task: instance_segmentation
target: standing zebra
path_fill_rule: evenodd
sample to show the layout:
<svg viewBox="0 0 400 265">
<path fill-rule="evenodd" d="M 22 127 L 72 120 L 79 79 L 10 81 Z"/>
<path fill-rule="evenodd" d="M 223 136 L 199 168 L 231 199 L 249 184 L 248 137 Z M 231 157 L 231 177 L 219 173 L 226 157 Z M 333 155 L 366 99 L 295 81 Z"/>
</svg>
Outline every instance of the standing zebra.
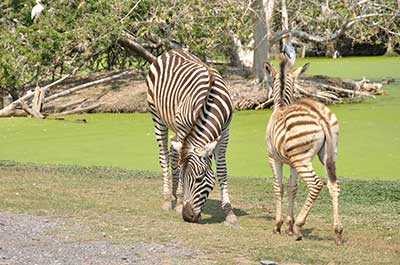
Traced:
<svg viewBox="0 0 400 265">
<path fill-rule="evenodd" d="M 213 189 L 215 182 L 211 158 L 213 154 L 216 162 L 217 176 L 221 186 L 222 206 L 226 215 L 226 221 L 233 225 L 238 226 L 237 218 L 232 210 L 228 194 L 226 162 L 225 156 L 229 135 L 229 128 L 232 112 L 232 103 L 225 84 L 219 74 L 193 55 L 181 49 L 176 49 L 165 53 L 158 57 L 151 66 L 147 77 L 148 95 L 147 99 L 152 118 L 154 122 L 156 139 L 159 146 L 159 161 L 161 166 L 163 178 L 163 194 L 164 200 L 163 209 L 171 209 L 171 199 L 169 173 L 169 156 L 171 156 L 171 164 L 173 180 L 172 187 L 172 193 L 176 199 L 176 211 L 181 214 L 184 220 L 190 222 L 199 222 L 202 210 L 209 193 Z M 171 149 L 168 153 L 168 128 L 177 134 L 172 138 Z"/>
<path fill-rule="evenodd" d="M 339 214 L 338 203 L 339 188 L 336 175 L 336 161 L 339 125 L 336 116 L 324 104 L 308 99 L 302 99 L 294 102 L 293 93 L 295 80 L 308 68 L 308 64 L 295 70 L 291 70 L 294 62 L 290 55 L 284 52 L 279 71 L 275 70 L 269 63 L 265 64 L 266 72 L 272 76 L 272 90 L 274 102 L 274 110 L 269 121 L 266 132 L 266 142 L 270 163 L 274 176 L 274 189 L 276 204 L 276 213 L 274 233 L 280 233 L 283 220 L 281 213 L 283 192 L 282 177 L 282 164 L 288 164 L 291 168 L 291 175 L 288 184 L 288 213 L 286 234 L 293 235 L 296 240 L 302 240 L 302 229 L 314 201 L 322 189 L 323 183 L 315 173 L 312 166 L 312 160 L 317 153 L 328 174 L 328 188 L 332 199 L 334 220 L 334 229 L 336 236 L 336 244 L 342 244 L 342 226 Z M 308 196 L 296 219 L 294 219 L 294 202 L 297 191 L 297 174 L 305 181 L 308 189 Z"/>
</svg>

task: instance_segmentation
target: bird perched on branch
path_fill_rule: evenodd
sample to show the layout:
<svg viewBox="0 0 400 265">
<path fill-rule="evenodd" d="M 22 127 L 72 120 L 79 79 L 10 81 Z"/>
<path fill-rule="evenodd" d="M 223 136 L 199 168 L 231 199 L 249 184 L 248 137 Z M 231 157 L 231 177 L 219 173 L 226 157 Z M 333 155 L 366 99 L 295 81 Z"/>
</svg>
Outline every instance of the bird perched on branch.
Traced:
<svg viewBox="0 0 400 265">
<path fill-rule="evenodd" d="M 35 24 L 37 21 L 37 20 L 42 12 L 44 8 L 42 4 L 41 5 L 41 0 L 36 0 L 36 4 L 32 9 L 31 14 L 31 18 Z"/>
</svg>

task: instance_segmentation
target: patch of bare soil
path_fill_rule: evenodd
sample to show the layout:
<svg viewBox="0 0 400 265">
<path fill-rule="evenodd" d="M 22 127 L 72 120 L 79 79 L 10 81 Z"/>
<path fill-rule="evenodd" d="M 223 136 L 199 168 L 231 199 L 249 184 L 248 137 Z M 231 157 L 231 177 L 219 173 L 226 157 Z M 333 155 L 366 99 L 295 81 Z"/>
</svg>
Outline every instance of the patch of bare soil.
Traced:
<svg viewBox="0 0 400 265">
<path fill-rule="evenodd" d="M 80 91 L 76 93 L 56 100 L 51 102 L 50 106 L 44 106 L 45 109 L 56 112 L 61 112 L 66 110 L 66 108 L 59 108 L 74 102 L 77 103 L 67 107 L 72 108 L 84 108 L 99 104 L 101 105 L 94 109 L 90 109 L 91 112 L 114 112 L 118 113 L 131 112 L 147 112 L 147 105 L 146 84 L 143 74 L 134 71 L 130 74 L 107 83 L 103 83 Z M 295 89 L 295 98 L 309 97 L 324 103 L 341 103 L 362 100 L 363 97 L 373 97 L 374 94 L 383 94 L 382 84 L 378 83 L 370 83 L 366 80 L 362 80 L 357 82 L 350 80 L 344 80 L 336 78 L 331 78 L 319 76 L 314 76 L 299 80 L 299 84 Z M 244 70 L 233 69 L 226 70 L 224 75 L 224 79 L 230 92 L 234 109 L 238 110 L 266 108 L 272 106 L 272 99 L 268 97 L 268 88 L 242 76 L 250 75 Z M 98 73 L 90 75 L 86 77 L 76 77 L 67 81 L 61 86 L 54 90 L 50 91 L 53 94 L 61 91 L 81 84 L 113 75 L 116 72 L 110 72 L 106 73 Z"/>
<path fill-rule="evenodd" d="M 202 252 L 179 246 L 179 242 L 170 242 L 166 244 L 147 243 L 141 242 L 118 244 L 114 244 L 109 240 L 79 242 L 73 241 L 66 235 L 79 233 L 83 229 L 89 229 L 81 225 L 67 226 L 64 220 L 60 218 L 51 218 L 40 216 L 36 216 L 25 214 L 17 214 L 4 212 L 0 212 L 0 265 L 17 265 L 46 264 L 50 265 L 63 264 L 72 264 L 76 265 L 83 264 L 109 265 L 116 264 L 141 264 L 145 265 L 156 264 L 174 264 L 178 262 L 185 264 L 196 264 Z"/>
<path fill-rule="evenodd" d="M 146 83 L 143 77 L 138 72 L 109 83 L 102 84 L 83 90 L 69 96 L 55 100 L 51 105 L 62 105 L 71 102 L 77 101 L 81 99 L 87 99 L 82 104 L 83 107 L 96 103 L 102 104 L 91 112 L 113 112 L 117 113 L 134 112 L 147 112 L 146 88 Z M 233 103 L 235 109 L 244 109 L 255 108 L 259 103 L 267 100 L 267 89 L 261 88 L 237 74 L 228 74 L 224 79 L 230 91 Z M 55 93 L 83 83 L 95 80 L 105 76 L 106 75 L 93 75 L 90 77 L 86 77 L 81 79 L 77 78 L 64 85 L 51 93 Z"/>
</svg>

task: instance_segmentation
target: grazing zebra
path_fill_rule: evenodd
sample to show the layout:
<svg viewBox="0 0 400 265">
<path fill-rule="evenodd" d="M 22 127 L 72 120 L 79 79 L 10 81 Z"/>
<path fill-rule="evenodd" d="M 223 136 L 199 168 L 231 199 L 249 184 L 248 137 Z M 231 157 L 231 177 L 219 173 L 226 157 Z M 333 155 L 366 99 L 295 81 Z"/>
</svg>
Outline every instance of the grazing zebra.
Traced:
<svg viewBox="0 0 400 265">
<path fill-rule="evenodd" d="M 222 202 L 222 206 L 226 215 L 226 221 L 233 225 L 238 226 L 237 218 L 232 210 L 228 194 L 226 161 L 225 157 L 229 134 L 229 128 L 232 112 L 232 103 L 225 84 L 220 75 L 192 54 L 180 49 L 176 49 L 165 53 L 158 57 L 151 66 L 147 77 L 148 95 L 147 99 L 152 118 L 154 122 L 156 139 L 159 146 L 159 161 L 161 166 L 163 178 L 163 194 L 164 200 L 163 209 L 171 209 L 171 199 L 169 173 L 169 156 L 171 156 L 171 164 L 173 180 L 172 187 L 172 193 L 176 199 L 176 211 L 181 214 L 184 220 L 190 222 L 199 222 L 204 204 L 215 183 L 215 179 L 211 159 L 213 154 L 216 162 L 217 177 L 220 183 Z M 171 149 L 168 153 L 168 132 L 170 128 L 176 134 L 172 139 Z"/>
<path fill-rule="evenodd" d="M 270 165 L 274 175 L 274 189 L 276 204 L 276 212 L 274 233 L 280 233 L 283 220 L 281 213 L 283 192 L 282 175 L 282 164 L 288 164 L 291 168 L 291 175 L 288 184 L 288 212 L 286 233 L 294 236 L 297 241 L 302 239 L 302 229 L 314 201 L 322 189 L 323 183 L 313 170 L 312 163 L 313 158 L 317 153 L 328 174 L 328 188 L 332 199 L 334 220 L 334 229 L 336 236 L 336 243 L 341 245 L 343 228 L 340 219 L 338 202 L 339 188 L 336 175 L 336 161 L 339 125 L 336 116 L 323 104 L 309 99 L 293 100 L 294 81 L 308 68 L 308 64 L 295 70 L 291 70 L 293 63 L 288 54 L 284 54 L 279 70 L 275 70 L 269 63 L 265 63 L 265 69 L 272 77 L 272 90 L 274 102 L 274 110 L 269 121 L 266 132 L 266 143 L 268 151 Z M 294 202 L 297 191 L 297 174 L 305 181 L 308 189 L 308 196 L 296 219 L 294 219 Z"/>
</svg>

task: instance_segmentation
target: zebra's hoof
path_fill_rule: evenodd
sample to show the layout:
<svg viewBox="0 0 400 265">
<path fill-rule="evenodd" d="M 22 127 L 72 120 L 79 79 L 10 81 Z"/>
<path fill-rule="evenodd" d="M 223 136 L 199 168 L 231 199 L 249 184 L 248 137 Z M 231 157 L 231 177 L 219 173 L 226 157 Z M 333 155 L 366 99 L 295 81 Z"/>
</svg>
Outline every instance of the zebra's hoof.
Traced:
<svg viewBox="0 0 400 265">
<path fill-rule="evenodd" d="M 281 229 L 277 227 L 276 226 L 273 230 L 273 233 L 276 234 L 281 234 Z"/>
<path fill-rule="evenodd" d="M 231 213 L 227 215 L 224 223 L 231 226 L 235 228 L 239 228 L 240 226 L 240 225 L 235 214 L 232 211 Z"/>
<path fill-rule="evenodd" d="M 236 219 L 235 221 L 227 222 L 229 221 L 224 221 L 224 224 L 227 225 L 228 225 L 234 228 L 240 228 L 240 225 L 238 221 Z"/>
<path fill-rule="evenodd" d="M 287 228 L 285 231 L 287 235 L 292 236 L 293 234 L 293 228 Z"/>
<path fill-rule="evenodd" d="M 335 239 L 336 246 L 337 245 L 342 245 L 343 243 L 342 235 L 341 233 L 337 233 Z"/>
<path fill-rule="evenodd" d="M 302 240 L 302 234 L 301 227 L 297 225 L 295 225 L 293 231 L 293 236 L 296 241 L 298 241 Z"/>
<path fill-rule="evenodd" d="M 163 210 L 167 211 L 172 209 L 172 206 L 171 201 L 164 201 L 162 207 Z"/>
</svg>

